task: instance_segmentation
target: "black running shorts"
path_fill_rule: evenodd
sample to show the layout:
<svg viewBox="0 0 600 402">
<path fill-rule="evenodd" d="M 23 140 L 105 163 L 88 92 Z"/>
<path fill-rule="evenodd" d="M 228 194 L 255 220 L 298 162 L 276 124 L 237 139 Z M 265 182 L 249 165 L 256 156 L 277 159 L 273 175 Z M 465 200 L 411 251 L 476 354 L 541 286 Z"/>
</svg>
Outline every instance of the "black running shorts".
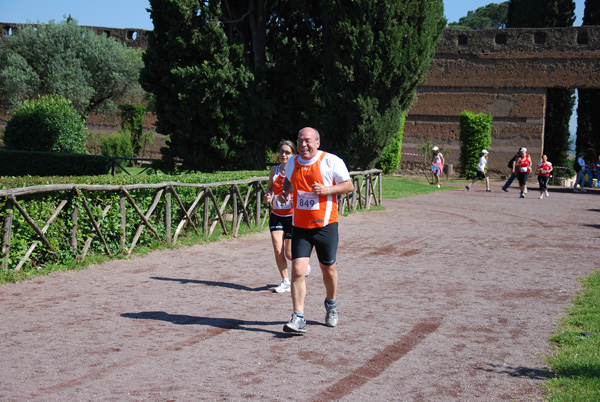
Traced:
<svg viewBox="0 0 600 402">
<path fill-rule="evenodd" d="M 283 217 L 275 214 L 271 212 L 269 220 L 269 225 L 270 231 L 284 231 L 284 238 L 288 239 L 292 239 L 292 216 Z"/>
<path fill-rule="evenodd" d="M 319 262 L 326 266 L 331 266 L 335 264 L 339 239 L 338 232 L 338 222 L 334 222 L 322 228 L 312 229 L 304 229 L 293 226 L 292 231 L 292 259 L 310 257 L 314 245 Z"/>
</svg>

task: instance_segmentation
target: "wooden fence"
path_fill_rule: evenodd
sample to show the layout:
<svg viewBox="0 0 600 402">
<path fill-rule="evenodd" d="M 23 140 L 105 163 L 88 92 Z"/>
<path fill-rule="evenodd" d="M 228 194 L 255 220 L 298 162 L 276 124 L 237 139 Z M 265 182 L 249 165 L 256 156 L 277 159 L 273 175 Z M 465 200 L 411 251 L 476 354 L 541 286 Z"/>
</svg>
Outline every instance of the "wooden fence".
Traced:
<svg viewBox="0 0 600 402">
<path fill-rule="evenodd" d="M 270 209 L 263 207 L 262 199 L 266 189 L 268 177 L 254 177 L 246 180 L 201 184 L 167 182 L 152 184 L 112 185 L 54 184 L 0 190 L 0 202 L 4 201 L 5 208 L 0 255 L 0 268 L 20 270 L 41 243 L 57 260 L 59 251 L 53 246 L 46 235 L 49 228 L 66 206 L 71 205 L 72 212 L 68 218 L 72 227 L 68 244 L 80 260 L 85 259 L 95 238 L 101 242 L 105 254 L 113 256 L 115 247 L 120 254 L 131 255 L 145 228 L 158 240 L 174 244 L 185 229 L 210 237 L 218 226 L 223 234 L 237 237 L 241 224 L 264 226 Z M 382 205 L 382 170 L 375 169 L 350 173 L 355 187 L 354 191 L 338 198 L 339 213 L 354 212 L 358 208 L 368 209 L 373 205 Z M 109 245 L 101 224 L 113 206 L 111 201 L 101 207 L 102 212 L 94 214 L 89 202 L 90 194 L 97 191 L 118 193 L 120 217 L 120 240 L 118 245 Z M 36 194 L 53 195 L 61 200 L 42 226 L 32 218 L 17 199 Z M 29 246 L 24 254 L 11 255 L 11 242 L 15 241 L 12 234 L 17 223 L 14 218 L 15 208 L 22 216 L 26 224 L 34 230 L 37 237 Z M 144 213 L 131 193 L 140 189 L 155 191 L 151 205 Z M 81 213 L 88 218 L 93 228 L 86 236 L 83 246 L 78 249 L 77 228 Z M 164 206 L 164 230 L 158 231 L 151 220 L 161 200 Z M 185 187 L 196 189 L 195 198 L 189 205 L 185 205 L 177 190 Z M 127 203 L 134 209 L 137 222 L 127 222 Z M 134 236 L 127 242 L 127 223 L 138 225 Z M 83 211 L 73 203 L 77 198 Z M 247 187 L 243 195 L 239 187 Z M 219 200 L 215 193 L 224 194 Z M 223 188 L 227 191 L 214 191 Z"/>
</svg>

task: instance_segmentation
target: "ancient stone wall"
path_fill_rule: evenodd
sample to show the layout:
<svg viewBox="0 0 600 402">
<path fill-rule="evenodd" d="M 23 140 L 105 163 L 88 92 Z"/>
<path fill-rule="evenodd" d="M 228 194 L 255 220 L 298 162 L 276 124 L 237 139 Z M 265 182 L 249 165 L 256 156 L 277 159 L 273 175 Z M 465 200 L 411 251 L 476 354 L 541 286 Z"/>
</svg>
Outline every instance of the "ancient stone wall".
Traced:
<svg viewBox="0 0 600 402">
<path fill-rule="evenodd" d="M 465 110 L 493 115 L 492 143 L 489 160 L 490 171 L 494 174 L 506 173 L 506 163 L 520 147 L 527 147 L 534 160 L 538 160 L 542 153 L 547 88 L 600 88 L 600 26 L 571 28 L 512 29 L 473 31 L 445 30 L 428 73 L 428 81 L 417 90 L 417 100 L 409 112 L 405 126 L 402 169 L 408 169 L 416 163 L 423 161 L 421 147 L 429 141 L 449 151 L 448 159 L 457 166 L 460 153 L 459 138 L 460 133 L 459 114 Z"/>
</svg>

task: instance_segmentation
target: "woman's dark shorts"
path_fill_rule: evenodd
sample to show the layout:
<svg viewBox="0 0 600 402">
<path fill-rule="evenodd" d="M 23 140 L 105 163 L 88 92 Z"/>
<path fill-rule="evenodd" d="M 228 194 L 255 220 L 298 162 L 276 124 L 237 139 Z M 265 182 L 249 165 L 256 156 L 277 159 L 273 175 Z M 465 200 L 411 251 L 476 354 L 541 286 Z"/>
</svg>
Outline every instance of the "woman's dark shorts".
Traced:
<svg viewBox="0 0 600 402">
<path fill-rule="evenodd" d="M 517 178 L 521 186 L 525 185 L 528 179 L 529 173 L 531 172 L 517 172 Z"/>
<path fill-rule="evenodd" d="M 538 175 L 538 183 L 540 187 L 541 190 L 548 190 L 549 176 L 542 176 Z"/>
<path fill-rule="evenodd" d="M 271 212 L 269 220 L 269 227 L 271 232 L 276 231 L 284 231 L 284 239 L 292 239 L 292 216 L 283 217 L 275 214 Z"/>
</svg>

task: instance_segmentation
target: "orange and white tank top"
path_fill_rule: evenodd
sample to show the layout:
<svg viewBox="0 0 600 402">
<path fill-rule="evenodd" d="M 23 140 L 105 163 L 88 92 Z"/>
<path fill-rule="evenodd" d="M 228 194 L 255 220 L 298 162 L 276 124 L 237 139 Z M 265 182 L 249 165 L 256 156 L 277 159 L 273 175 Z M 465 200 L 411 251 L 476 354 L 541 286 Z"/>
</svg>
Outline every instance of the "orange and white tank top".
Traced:
<svg viewBox="0 0 600 402">
<path fill-rule="evenodd" d="M 285 180 L 285 176 L 280 172 L 281 165 L 277 165 L 273 178 L 273 183 L 272 212 L 276 215 L 284 217 L 292 216 L 293 212 L 293 194 L 290 195 L 285 203 L 280 203 L 278 195 L 283 191 L 283 184 Z"/>
<path fill-rule="evenodd" d="M 338 221 L 337 200 L 337 196 L 333 195 L 318 195 L 313 192 L 311 185 L 315 183 L 325 184 L 324 180 L 321 173 L 321 164 L 327 152 L 321 152 L 320 156 L 315 162 L 310 165 L 304 165 L 300 164 L 296 156 L 290 181 L 293 187 L 294 203 L 293 225 L 305 229 L 321 228 L 327 225 Z"/>
</svg>

